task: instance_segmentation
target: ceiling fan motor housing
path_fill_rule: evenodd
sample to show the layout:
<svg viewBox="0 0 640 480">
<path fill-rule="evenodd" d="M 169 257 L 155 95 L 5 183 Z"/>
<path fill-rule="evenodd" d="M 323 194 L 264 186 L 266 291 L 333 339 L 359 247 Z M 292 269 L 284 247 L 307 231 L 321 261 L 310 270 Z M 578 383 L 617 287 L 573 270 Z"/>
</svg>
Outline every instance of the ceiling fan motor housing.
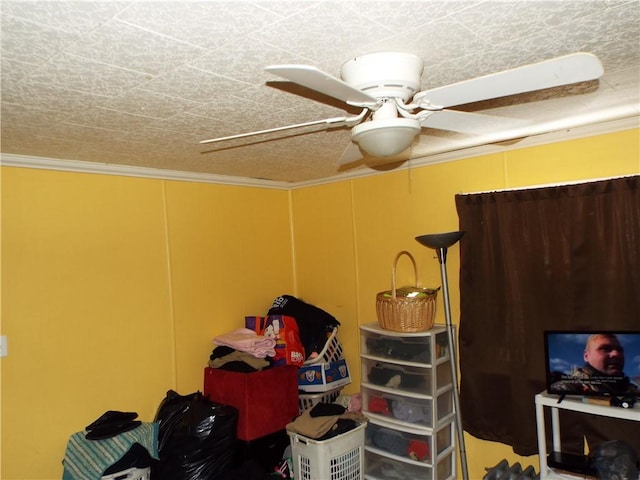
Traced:
<svg viewBox="0 0 640 480">
<path fill-rule="evenodd" d="M 398 52 L 378 52 L 355 57 L 343 64 L 341 68 L 341 79 L 351 86 L 376 98 L 401 98 L 405 103 L 420 89 L 421 77 L 424 66 L 423 60 L 419 57 L 411 54 Z"/>
</svg>

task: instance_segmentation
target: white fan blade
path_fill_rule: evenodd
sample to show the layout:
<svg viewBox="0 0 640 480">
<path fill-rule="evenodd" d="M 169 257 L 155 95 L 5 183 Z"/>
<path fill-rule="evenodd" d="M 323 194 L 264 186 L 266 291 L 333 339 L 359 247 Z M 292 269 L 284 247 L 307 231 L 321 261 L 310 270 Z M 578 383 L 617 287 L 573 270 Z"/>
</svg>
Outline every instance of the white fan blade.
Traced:
<svg viewBox="0 0 640 480">
<path fill-rule="evenodd" d="M 533 123 L 526 120 L 508 118 L 453 110 L 434 111 L 419 122 L 424 127 L 452 131 L 461 133 L 477 135 L 485 135 L 503 131 L 526 127 Z"/>
<path fill-rule="evenodd" d="M 432 105 L 446 108 L 455 105 L 461 105 L 474 102 L 569 84 L 597 79 L 602 75 L 604 71 L 601 63 L 597 57 L 589 53 L 576 53 L 516 68 L 421 92 L 414 96 L 414 103 L 428 102 Z"/>
<path fill-rule="evenodd" d="M 223 137 L 199 141 L 200 144 L 206 144 L 241 138 L 263 134 L 298 128 L 308 126 L 326 124 L 329 126 L 338 126 L 350 124 L 353 121 L 359 117 L 335 117 L 322 120 L 313 121 L 297 124 L 280 127 L 245 133 Z"/>
<path fill-rule="evenodd" d="M 378 103 L 377 99 L 353 87 L 340 79 L 322 71 L 317 68 L 312 66 L 291 64 L 292 65 L 273 65 L 265 68 L 266 71 L 277 75 L 311 89 L 345 102 L 350 105 L 362 107 L 375 107 Z"/>
</svg>

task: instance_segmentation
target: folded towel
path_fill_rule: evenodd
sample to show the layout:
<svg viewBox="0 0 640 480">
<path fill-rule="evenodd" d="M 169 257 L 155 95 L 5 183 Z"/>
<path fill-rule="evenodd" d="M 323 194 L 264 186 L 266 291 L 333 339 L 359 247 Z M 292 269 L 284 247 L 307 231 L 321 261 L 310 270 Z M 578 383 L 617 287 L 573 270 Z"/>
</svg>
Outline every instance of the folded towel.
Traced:
<svg viewBox="0 0 640 480">
<path fill-rule="evenodd" d="M 257 335 L 254 331 L 246 328 L 240 328 L 217 337 L 213 339 L 215 345 L 222 346 L 227 346 L 239 351 L 245 352 L 251 354 L 257 358 L 274 357 L 276 341 L 272 338 Z"/>
</svg>

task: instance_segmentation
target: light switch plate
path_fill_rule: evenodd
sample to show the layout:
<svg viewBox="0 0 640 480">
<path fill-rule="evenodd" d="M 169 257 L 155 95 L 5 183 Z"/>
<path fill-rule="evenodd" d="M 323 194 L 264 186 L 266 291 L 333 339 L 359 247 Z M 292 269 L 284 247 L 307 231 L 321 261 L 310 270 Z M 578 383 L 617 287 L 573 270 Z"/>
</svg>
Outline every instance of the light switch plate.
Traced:
<svg viewBox="0 0 640 480">
<path fill-rule="evenodd" d="M 8 354 L 7 337 L 6 335 L 2 335 L 1 337 L 0 335 L 0 357 L 6 357 Z"/>
</svg>

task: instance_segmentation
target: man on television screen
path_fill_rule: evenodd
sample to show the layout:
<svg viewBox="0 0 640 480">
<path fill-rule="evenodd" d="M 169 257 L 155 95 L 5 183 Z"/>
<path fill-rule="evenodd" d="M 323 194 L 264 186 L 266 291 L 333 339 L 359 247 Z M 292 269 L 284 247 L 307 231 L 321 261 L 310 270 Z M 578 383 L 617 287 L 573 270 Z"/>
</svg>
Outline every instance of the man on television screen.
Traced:
<svg viewBox="0 0 640 480">
<path fill-rule="evenodd" d="M 631 394 L 639 394 L 638 385 L 633 384 L 623 371 L 625 363 L 624 350 L 616 335 L 608 333 L 597 333 L 589 336 L 586 343 L 583 356 L 585 362 L 583 366 L 575 369 L 568 375 L 552 384 L 553 391 L 564 392 L 571 394 Z"/>
</svg>

